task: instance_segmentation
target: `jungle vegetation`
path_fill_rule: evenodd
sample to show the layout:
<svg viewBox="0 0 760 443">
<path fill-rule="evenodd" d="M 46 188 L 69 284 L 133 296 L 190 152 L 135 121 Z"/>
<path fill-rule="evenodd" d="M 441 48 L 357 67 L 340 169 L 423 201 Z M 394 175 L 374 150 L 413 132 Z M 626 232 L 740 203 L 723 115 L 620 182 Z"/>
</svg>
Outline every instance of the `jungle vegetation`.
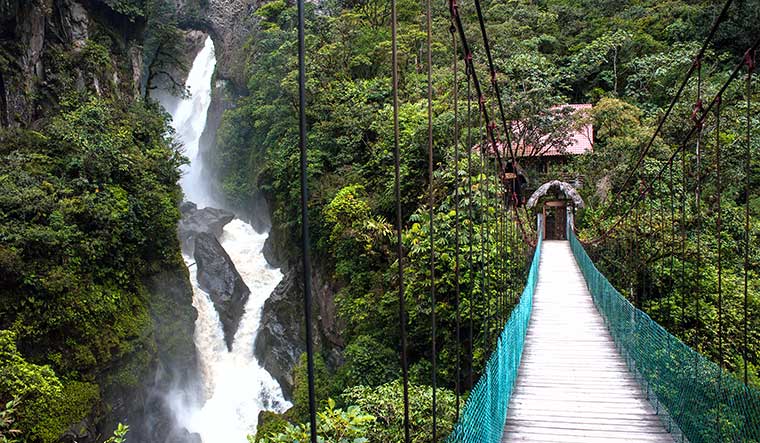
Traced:
<svg viewBox="0 0 760 443">
<path fill-rule="evenodd" d="M 307 4 L 307 100 L 310 196 L 309 205 L 314 252 L 341 286 L 337 299 L 340 317 L 345 321 L 346 363 L 333 373 L 324 370 L 319 396 L 323 406 L 329 397 L 345 405 L 362 403 L 352 393 L 364 385 L 386 388 L 398 380 L 398 332 L 393 225 L 394 220 L 389 7 L 384 0 Z M 553 174 L 585 177 L 581 193 L 591 207 L 576 221 L 582 239 L 591 239 L 603 233 L 639 192 L 621 188 L 723 3 L 716 1 L 519 1 L 482 3 L 509 121 L 520 121 L 565 103 L 594 103 L 590 117 L 596 129 L 595 153 L 575 158 Z M 476 153 L 469 169 L 466 160 L 466 76 L 458 72 L 460 143 L 459 177 L 454 176 L 453 53 L 447 4 L 434 3 L 433 12 L 434 218 L 439 331 L 438 379 L 446 391 L 458 387 L 466 394 L 469 369 L 477 375 L 497 328 L 487 315 L 497 309 L 483 301 L 520 292 L 529 249 L 515 231 L 499 243 L 493 196 L 492 174 Z M 260 27 L 250 41 L 248 95 L 224 116 L 215 163 L 226 196 L 243 204 L 255 192 L 264 192 L 273 204 L 273 228 L 298 244 L 297 72 L 293 5 L 275 0 L 258 9 Z M 634 213 L 638 223 L 624 223 L 610 239 L 589 251 L 617 287 L 670 331 L 716 360 L 714 212 L 709 209 L 715 176 L 706 165 L 702 178 L 704 187 L 701 277 L 696 278 L 696 232 L 694 202 L 688 202 L 684 222 L 687 253 L 678 255 L 675 267 L 686 266 L 686 278 L 673 290 L 669 256 L 674 250 L 666 182 Z M 399 1 L 401 163 L 407 303 L 409 317 L 412 385 L 430 385 L 430 327 L 428 209 L 425 32 L 422 3 Z M 756 2 L 740 0 L 718 32 L 703 62 L 703 95 L 714 93 L 750 44 L 760 11 Z M 741 298 L 742 264 L 738 252 L 724 262 L 726 345 L 723 364 L 739 377 L 742 369 Z M 693 81 L 634 179 L 649 177 L 673 150 L 689 124 L 697 87 Z M 456 380 L 456 357 L 469 351 L 466 327 L 457 344 L 455 331 L 454 240 L 455 189 L 460 197 L 458 216 L 462 229 L 461 322 L 468 324 L 470 304 L 475 314 L 474 364 Z M 741 251 L 744 167 L 735 159 L 723 172 L 730 180 L 723 197 L 725 251 Z M 757 276 L 758 184 L 756 171 L 751 181 L 751 263 L 749 311 L 749 343 L 756 343 L 760 322 Z M 725 145 L 740 151 L 745 109 L 740 81 L 724 98 L 721 133 Z M 481 77 L 488 74 L 473 5 L 465 1 L 459 5 Z M 691 297 L 699 283 L 704 307 L 700 318 L 680 300 Z M 687 181 L 686 202 L 693 193 L 693 169 L 685 171 L 674 167 L 674 183 Z M 753 348 L 746 359 L 751 383 L 758 384 L 758 350 Z M 297 397 L 292 422 L 305 421 L 305 396 Z M 471 144 L 481 141 L 476 109 L 471 120 Z M 703 165 L 713 162 L 714 149 L 705 134 Z M 493 268 L 501 250 L 509 257 L 506 268 Z M 755 160 L 760 147 L 755 139 L 751 147 Z M 534 173 L 534 181 L 552 177 Z M 468 213 L 470 188 L 474 210 Z M 387 438 L 368 435 L 370 442 Z"/>
</svg>

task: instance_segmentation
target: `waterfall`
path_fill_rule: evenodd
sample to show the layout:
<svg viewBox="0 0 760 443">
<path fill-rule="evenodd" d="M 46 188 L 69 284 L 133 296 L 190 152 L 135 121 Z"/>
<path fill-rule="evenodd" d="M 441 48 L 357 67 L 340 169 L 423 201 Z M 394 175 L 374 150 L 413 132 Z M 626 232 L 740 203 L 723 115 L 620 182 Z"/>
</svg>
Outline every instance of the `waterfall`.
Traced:
<svg viewBox="0 0 760 443">
<path fill-rule="evenodd" d="M 203 443 L 245 443 L 247 435 L 255 432 L 259 412 L 264 409 L 282 412 L 292 405 L 284 399 L 279 385 L 254 357 L 254 342 L 259 328 L 263 304 L 283 277 L 280 271 L 268 265 L 261 250 L 269 233 L 257 233 L 248 223 L 236 218 L 225 227 L 220 242 L 234 263 L 236 268 L 251 292 L 230 352 L 226 347 L 219 317 L 208 295 L 198 287 L 195 268 L 192 257 L 185 257 L 194 291 L 193 304 L 198 312 L 194 340 L 199 357 L 204 397 L 201 404 L 190 404 L 182 399 L 188 396 L 174 395 L 170 400 L 178 422 L 189 431 L 200 435 Z M 211 100 L 211 80 L 216 62 L 212 40 L 207 38 L 203 48 L 195 58 L 186 83 L 192 97 L 181 101 L 172 109 L 173 125 L 191 163 L 183 169 L 181 185 L 187 199 L 201 206 L 221 207 L 211 197 L 201 162 L 199 140 L 205 126 L 208 108 Z"/>
<path fill-rule="evenodd" d="M 182 167 L 182 176 L 180 183 L 186 199 L 195 203 L 200 207 L 213 206 L 208 190 L 208 183 L 204 180 L 199 145 L 201 135 L 206 125 L 207 114 L 211 99 L 211 81 L 216 63 L 214 48 L 211 38 L 207 37 L 203 47 L 196 57 L 190 70 L 185 85 L 191 95 L 189 99 L 179 101 L 172 113 L 173 126 L 183 145 L 185 154 L 191 163 Z"/>
</svg>

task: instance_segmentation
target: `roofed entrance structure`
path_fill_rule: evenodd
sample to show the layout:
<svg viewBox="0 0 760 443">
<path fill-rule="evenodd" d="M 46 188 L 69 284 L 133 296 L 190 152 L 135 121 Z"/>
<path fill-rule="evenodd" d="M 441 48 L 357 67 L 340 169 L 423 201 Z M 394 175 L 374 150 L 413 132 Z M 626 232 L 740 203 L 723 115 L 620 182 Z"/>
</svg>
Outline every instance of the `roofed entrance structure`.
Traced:
<svg viewBox="0 0 760 443">
<path fill-rule="evenodd" d="M 575 208 L 585 208 L 585 203 L 573 186 L 568 183 L 557 180 L 553 180 L 542 185 L 532 194 L 527 203 L 527 208 L 533 208 L 540 204 L 540 211 L 537 216 L 537 229 L 543 229 L 544 238 L 548 240 L 567 240 L 567 231 L 572 225 Z"/>
</svg>

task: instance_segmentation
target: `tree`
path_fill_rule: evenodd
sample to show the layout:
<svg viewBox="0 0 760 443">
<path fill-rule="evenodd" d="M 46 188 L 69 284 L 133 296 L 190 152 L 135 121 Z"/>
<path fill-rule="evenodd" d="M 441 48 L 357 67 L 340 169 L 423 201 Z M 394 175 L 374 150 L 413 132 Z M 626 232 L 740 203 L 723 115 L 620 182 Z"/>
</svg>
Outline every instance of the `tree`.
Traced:
<svg viewBox="0 0 760 443">
<path fill-rule="evenodd" d="M 151 91 L 160 87 L 158 80 L 168 81 L 168 89 L 171 93 L 184 97 L 188 93 L 183 82 L 175 77 L 175 72 L 189 69 L 182 55 L 186 52 L 184 35 L 177 25 L 176 11 L 173 0 L 146 0 L 146 30 L 143 50 L 144 66 L 143 80 L 141 88 L 144 97 L 149 96 Z"/>
<path fill-rule="evenodd" d="M 569 70 L 574 71 L 576 78 L 587 78 L 591 76 L 597 76 L 612 86 L 611 90 L 614 95 L 618 95 L 620 75 L 619 71 L 620 61 L 620 53 L 631 42 L 633 35 L 630 31 L 617 30 L 613 32 L 609 31 L 597 38 L 577 52 L 570 60 Z M 603 68 L 611 66 L 611 72 Z"/>
</svg>

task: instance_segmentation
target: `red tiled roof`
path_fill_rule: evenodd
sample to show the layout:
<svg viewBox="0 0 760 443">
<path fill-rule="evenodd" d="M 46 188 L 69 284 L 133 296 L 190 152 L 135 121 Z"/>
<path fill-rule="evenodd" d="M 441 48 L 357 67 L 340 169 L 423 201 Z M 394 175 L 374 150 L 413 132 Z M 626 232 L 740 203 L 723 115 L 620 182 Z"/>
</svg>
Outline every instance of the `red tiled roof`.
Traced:
<svg viewBox="0 0 760 443">
<path fill-rule="evenodd" d="M 569 140 L 570 144 L 564 148 L 564 153 L 560 152 L 555 148 L 550 148 L 548 152 L 542 155 L 575 155 L 593 151 L 593 125 L 589 122 L 588 122 L 572 134 Z M 591 104 L 569 104 L 568 106 L 574 108 L 574 112 L 581 110 L 591 110 L 592 106 Z"/>
<path fill-rule="evenodd" d="M 593 151 L 593 125 L 589 122 L 578 129 L 567 138 L 568 144 L 561 148 L 552 146 L 542 147 L 543 152 L 534 155 L 532 146 L 514 146 L 516 157 L 528 157 L 533 155 L 542 156 L 552 156 L 577 155 Z M 582 110 L 586 111 L 592 108 L 592 104 L 569 104 L 551 108 L 558 109 L 566 107 L 572 107 L 575 112 Z M 497 142 L 498 149 L 502 155 L 506 155 L 506 150 L 502 142 Z M 520 123 L 512 123 L 514 128 Z M 473 149 L 480 149 L 477 146 Z"/>
</svg>

